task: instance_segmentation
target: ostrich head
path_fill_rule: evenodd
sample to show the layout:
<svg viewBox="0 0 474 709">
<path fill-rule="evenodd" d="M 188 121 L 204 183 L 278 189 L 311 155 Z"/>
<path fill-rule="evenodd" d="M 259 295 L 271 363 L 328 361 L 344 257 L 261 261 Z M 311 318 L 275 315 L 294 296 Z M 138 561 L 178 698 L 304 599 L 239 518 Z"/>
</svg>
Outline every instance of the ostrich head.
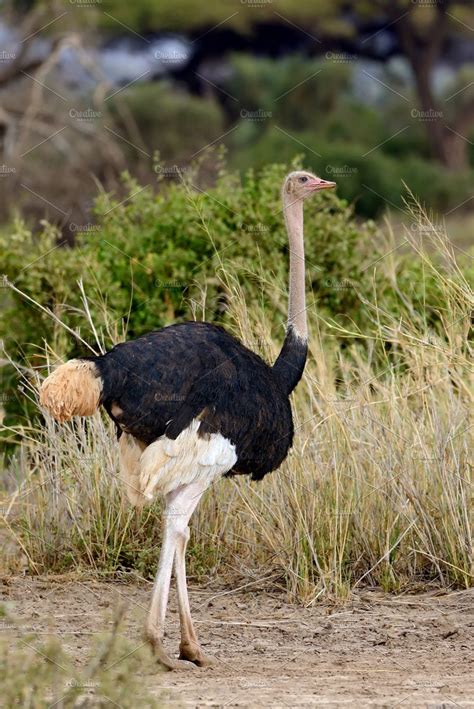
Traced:
<svg viewBox="0 0 474 709">
<path fill-rule="evenodd" d="M 335 187 L 337 183 L 324 180 L 307 171 L 292 171 L 286 178 L 283 185 L 283 193 L 284 197 L 289 197 L 295 200 L 303 200 L 312 194 L 318 191 Z"/>
</svg>

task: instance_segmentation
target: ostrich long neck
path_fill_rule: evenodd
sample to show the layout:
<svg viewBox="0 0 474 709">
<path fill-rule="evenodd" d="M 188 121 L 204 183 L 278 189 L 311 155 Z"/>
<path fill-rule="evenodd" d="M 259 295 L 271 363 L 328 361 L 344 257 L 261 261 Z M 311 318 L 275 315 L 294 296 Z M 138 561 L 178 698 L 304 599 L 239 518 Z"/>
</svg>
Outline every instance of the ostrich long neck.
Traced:
<svg viewBox="0 0 474 709">
<path fill-rule="evenodd" d="M 289 242 L 289 292 L 288 315 L 288 328 L 292 328 L 296 336 L 303 340 L 307 340 L 307 329 L 305 303 L 305 265 L 303 223 L 303 200 L 291 200 L 285 193 L 284 200 L 284 213 Z"/>
<path fill-rule="evenodd" d="M 305 300 L 305 268 L 303 222 L 303 203 L 301 199 L 296 200 L 284 190 L 283 195 L 283 210 L 288 234 L 290 259 L 289 272 L 289 288 L 288 321 L 286 334 L 283 346 L 273 367 L 273 371 L 285 392 L 289 394 L 295 388 L 303 373 L 307 355 L 307 330 Z"/>
</svg>

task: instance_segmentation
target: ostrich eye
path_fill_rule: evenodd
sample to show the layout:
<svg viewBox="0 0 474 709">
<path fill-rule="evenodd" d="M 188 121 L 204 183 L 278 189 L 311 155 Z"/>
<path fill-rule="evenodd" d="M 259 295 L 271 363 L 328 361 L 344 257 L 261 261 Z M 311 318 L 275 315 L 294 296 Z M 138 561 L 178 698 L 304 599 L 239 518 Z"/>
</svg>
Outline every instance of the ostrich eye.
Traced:
<svg viewBox="0 0 474 709">
<path fill-rule="evenodd" d="M 302 183 L 303 183 L 307 182 L 308 178 L 306 176 L 303 176 L 299 177 L 299 182 Z"/>
</svg>

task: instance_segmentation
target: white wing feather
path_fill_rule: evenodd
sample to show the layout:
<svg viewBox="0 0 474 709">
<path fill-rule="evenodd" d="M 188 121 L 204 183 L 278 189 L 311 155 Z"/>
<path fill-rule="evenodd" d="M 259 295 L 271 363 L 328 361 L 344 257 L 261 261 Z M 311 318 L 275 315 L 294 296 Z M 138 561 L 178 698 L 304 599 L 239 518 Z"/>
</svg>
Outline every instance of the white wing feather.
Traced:
<svg viewBox="0 0 474 709">
<path fill-rule="evenodd" d="M 209 484 L 217 477 L 230 470 L 237 460 L 235 446 L 220 434 L 211 434 L 205 438 L 198 437 L 198 432 L 201 421 L 195 418 L 188 428 L 182 431 L 174 441 L 163 436 L 146 448 L 140 456 L 139 465 L 139 487 L 145 497 L 150 501 L 158 491 L 165 495 L 180 486 L 199 481 Z"/>
</svg>

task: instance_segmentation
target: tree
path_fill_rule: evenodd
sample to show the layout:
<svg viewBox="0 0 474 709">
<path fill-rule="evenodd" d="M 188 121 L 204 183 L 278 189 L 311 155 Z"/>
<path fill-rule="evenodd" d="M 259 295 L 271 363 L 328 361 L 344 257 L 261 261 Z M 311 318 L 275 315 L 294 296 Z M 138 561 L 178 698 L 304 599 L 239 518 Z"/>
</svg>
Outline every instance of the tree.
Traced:
<svg viewBox="0 0 474 709">
<path fill-rule="evenodd" d="M 387 3 L 390 17 L 399 40 L 400 48 L 411 66 L 422 111 L 431 117 L 425 123 L 433 155 L 446 166 L 452 169 L 462 169 L 468 167 L 468 140 L 467 135 L 474 125 L 474 91 L 453 118 L 449 127 L 439 101 L 435 96 L 433 89 L 433 70 L 442 55 L 449 31 L 455 19 L 453 12 L 465 3 L 449 0 L 437 0 L 431 5 L 433 18 L 427 23 L 416 22 L 416 5 L 411 2 L 405 14 L 399 14 L 407 4 L 403 2 Z M 380 3 L 375 0 L 373 4 L 379 7 Z"/>
<path fill-rule="evenodd" d="M 347 29 L 353 35 L 370 26 L 374 37 L 384 30 L 392 32 L 398 41 L 395 51 L 403 55 L 410 65 L 422 115 L 426 116 L 424 123 L 433 156 L 448 168 L 455 170 L 467 168 L 469 164 L 469 134 L 474 126 L 474 81 L 459 89 L 459 95 L 462 99 L 455 110 L 455 115 L 446 116 L 441 99 L 436 96 L 433 84 L 434 69 L 442 58 L 448 42 L 462 34 L 469 36 L 474 33 L 474 13 L 471 0 L 353 0 L 349 2 L 345 0 L 328 0 L 332 6 L 334 24 L 327 16 L 327 2 L 310 7 L 300 8 L 300 12 L 307 11 L 306 20 L 315 33 L 331 33 L 335 40 L 347 37 Z M 356 53 L 361 50 L 361 43 L 355 42 L 352 51 Z M 339 22 L 343 17 L 347 18 L 346 31 Z M 366 39 L 363 44 L 365 52 L 369 49 Z"/>
<path fill-rule="evenodd" d="M 432 153 L 443 165 L 455 170 L 468 167 L 469 132 L 474 128 L 474 82 L 468 83 L 459 89 L 459 101 L 450 103 L 454 111 L 448 115 L 443 109 L 447 107 L 436 94 L 433 82 L 434 71 L 449 44 L 461 35 L 470 36 L 474 31 L 474 11 L 471 0 L 317 0 L 275 0 L 271 2 L 241 2 L 210 0 L 203 4 L 201 0 L 184 0 L 177 4 L 175 0 L 138 0 L 134 3 L 125 3 L 121 0 L 103 0 L 102 4 L 95 3 L 95 20 L 105 32 L 125 27 L 141 33 L 172 30 L 192 35 L 196 47 L 204 42 L 211 47 L 219 33 L 232 29 L 237 32 L 251 35 L 257 28 L 260 35 L 272 25 L 280 25 L 307 36 L 306 51 L 316 55 L 324 52 L 332 44 L 350 48 L 351 53 L 366 56 L 371 54 L 370 36 L 360 41 L 361 34 L 377 36 L 385 29 L 397 40 L 393 51 L 404 56 L 411 67 L 420 109 L 429 119 L 424 122 Z M 45 4 L 34 0 L 27 0 L 26 4 L 34 8 L 29 21 L 38 23 Z M 0 77 L 0 84 L 10 79 L 24 57 L 18 57 L 8 77 Z M 22 0 L 16 0 L 16 5 L 23 5 Z"/>
<path fill-rule="evenodd" d="M 204 4 L 199 0 L 183 0 L 178 11 L 175 0 L 142 0 L 134 4 L 125 4 L 120 0 L 105 0 L 106 6 L 115 18 L 141 31 L 167 29 L 189 33 L 198 38 L 204 35 L 209 43 L 217 30 L 232 29 L 242 32 L 251 32 L 257 25 L 262 33 L 263 23 L 284 25 L 288 28 L 299 29 L 315 40 L 307 45 L 307 49 L 314 54 L 324 52 L 330 42 L 349 47 L 352 54 L 371 55 L 370 42 L 357 41 L 361 33 L 377 35 L 384 29 L 395 37 L 398 45 L 394 51 L 403 55 L 411 66 L 420 109 L 429 119 L 424 122 L 433 156 L 450 169 L 461 169 L 468 166 L 469 131 L 474 127 L 474 85 L 468 85 L 459 93 L 463 99 L 454 116 L 446 116 L 433 88 L 433 73 L 449 41 L 463 34 L 474 33 L 474 13 L 471 0 L 317 0 L 277 0 L 273 2 L 253 2 L 231 3 L 214 0 Z"/>
</svg>

